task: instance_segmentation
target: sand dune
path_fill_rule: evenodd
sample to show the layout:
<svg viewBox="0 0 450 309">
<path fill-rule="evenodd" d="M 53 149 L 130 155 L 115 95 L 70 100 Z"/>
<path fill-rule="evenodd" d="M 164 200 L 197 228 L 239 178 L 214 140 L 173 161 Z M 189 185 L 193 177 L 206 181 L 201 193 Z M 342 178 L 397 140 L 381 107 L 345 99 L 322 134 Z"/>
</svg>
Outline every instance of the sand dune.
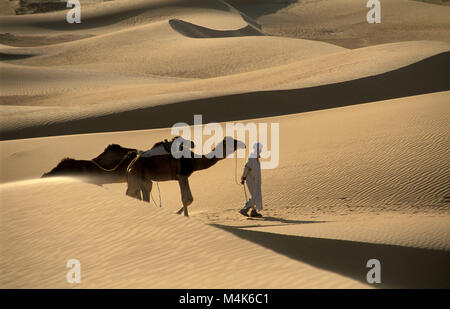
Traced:
<svg viewBox="0 0 450 309">
<path fill-rule="evenodd" d="M 228 2 L 254 19 L 262 26 L 262 30 L 268 34 L 323 41 L 339 45 L 348 48 L 356 48 L 386 43 L 416 40 L 435 40 L 449 42 L 449 34 L 450 22 L 448 17 L 450 10 L 448 4 L 443 6 L 412 0 L 389 0 L 381 3 L 381 23 L 375 25 L 366 23 L 366 15 L 369 10 L 366 6 L 367 1 L 344 0 L 324 1 L 289 1 L 255 0 L 228 0 Z"/>
<path fill-rule="evenodd" d="M 68 32 L 100 34 L 168 19 L 176 18 L 197 24 L 204 27 L 213 28 L 217 30 L 229 30 L 242 28 L 248 24 L 249 19 L 220 1 L 190 0 L 153 0 L 149 1 L 143 0 L 128 1 L 124 0 L 116 0 L 83 6 L 82 23 L 77 25 L 73 25 L 66 22 L 66 11 L 49 12 L 45 14 L 39 14 L 15 16 L 2 16 L 0 20 L 2 25 L 2 31 L 6 32 L 28 34 L 35 34 L 39 31 L 40 35 L 47 34 L 54 35 Z"/>
<path fill-rule="evenodd" d="M 384 287 L 447 287 L 448 274 L 441 271 L 448 261 L 449 231 L 448 221 L 449 209 L 445 202 L 448 197 L 448 133 L 445 128 L 448 121 L 447 104 L 449 91 L 400 99 L 260 120 L 280 122 L 281 159 L 279 168 L 263 172 L 265 220 L 246 220 L 236 212 L 244 200 L 242 189 L 234 183 L 234 160 L 225 160 L 212 168 L 190 177 L 195 200 L 190 212 L 195 224 L 210 223 L 295 260 L 338 273 L 364 283 L 365 261 L 378 257 L 386 264 Z M 60 259 L 81 250 L 82 260 L 88 262 L 86 286 L 186 287 L 188 282 L 198 287 L 228 287 L 242 286 L 230 275 L 227 280 L 204 281 L 205 276 L 213 279 L 216 268 L 195 257 L 196 253 L 206 258 L 213 253 L 194 238 L 188 246 L 198 249 L 192 258 L 196 262 L 176 285 L 164 274 L 179 258 L 176 250 L 169 254 L 166 245 L 150 258 L 143 253 L 162 242 L 178 244 L 172 237 L 192 234 L 182 229 L 184 220 L 171 213 L 180 207 L 178 187 L 174 182 L 160 183 L 163 206 L 161 215 L 154 205 L 134 201 L 124 196 L 125 184 L 107 185 L 106 189 L 83 184 L 58 182 L 53 183 L 32 180 L 22 183 L 8 183 L 2 186 L 3 217 L 13 224 L 19 213 L 40 212 L 49 229 L 42 228 L 42 234 L 67 235 L 66 231 L 51 232 L 55 225 L 50 220 L 74 220 L 75 224 L 83 224 L 84 237 L 74 236 L 82 240 L 63 246 L 64 239 L 53 239 L 47 250 L 56 252 L 42 262 L 17 261 L 18 265 L 34 270 L 20 278 L 38 286 L 65 286 L 64 281 L 56 285 L 55 280 L 65 271 L 49 267 Z M 81 159 L 95 156 L 110 142 L 144 149 L 154 142 L 169 135 L 168 129 L 130 132 L 120 132 L 18 140 L 1 142 L 2 182 L 38 177 L 57 163 L 61 157 L 70 155 Z M 222 266 L 239 265 L 240 261 L 232 252 L 253 263 L 248 243 L 241 243 L 220 231 L 202 231 L 197 234 L 208 235 L 217 247 L 222 249 L 227 258 L 222 258 L 216 249 L 214 254 Z M 315 287 L 316 281 L 301 281 L 309 275 L 301 274 L 288 282 L 275 280 L 272 286 L 295 287 Z M 105 256 L 112 246 L 119 248 L 124 241 L 136 243 L 136 248 L 113 256 L 97 262 L 92 256 Z M 292 271 L 287 265 L 294 262 L 290 259 L 282 268 L 285 274 L 269 270 L 265 264 L 260 286 L 268 287 L 271 275 L 281 278 Z M 104 269 L 120 264 L 119 270 L 130 275 L 121 279 L 111 274 L 107 283 L 99 279 Z M 26 215 L 14 230 L 17 237 L 34 229 L 27 221 L 36 216 Z M 169 229 L 156 235 L 170 235 L 170 240 L 152 241 L 153 229 Z M 23 242 L 10 242 L 17 244 L 7 249 L 13 259 L 24 246 Z M 133 264 L 152 271 L 151 275 L 137 266 L 135 271 L 127 270 L 130 252 L 134 252 Z M 316 286 L 348 286 L 337 278 L 326 283 L 318 281 Z M 36 267 L 43 267 L 48 278 L 39 283 L 28 277 L 39 278 Z M 263 257 L 264 262 L 272 261 L 268 252 L 259 252 L 254 255 Z M 9 286 L 24 285 L 24 280 L 3 283 Z M 408 271 L 420 264 L 422 270 L 414 275 Z M 131 233 L 126 227 L 137 223 L 142 222 Z M 335 259 L 323 257 L 335 255 L 331 252 L 343 252 Z M 323 276 L 311 272 L 311 276 L 320 281 Z M 260 287 L 243 280 L 243 286 Z M 125 213 L 113 206 L 129 207 Z M 33 250 L 43 250 L 38 241 Z M 158 283 L 143 278 L 161 278 Z M 108 235 L 109 242 L 104 243 L 104 238 L 98 235 Z M 133 277 L 133 286 L 125 279 Z M 71 231 L 70 224 L 60 224 Z M 92 225 L 90 220 L 103 220 Z M 158 193 L 154 190 L 154 198 L 158 201 Z M 22 195 L 24 189 L 32 195 Z M 232 249 L 224 244 L 234 243 Z M 239 158 L 239 170 L 243 163 Z M 181 273 L 184 267 L 175 269 Z M 170 256 L 163 260 L 159 256 Z"/>
<path fill-rule="evenodd" d="M 383 283 L 374 287 L 396 288 L 449 288 L 450 215 L 449 88 L 450 44 L 448 40 L 448 7 L 403 0 L 383 2 L 383 24 L 370 26 L 363 20 L 368 9 L 358 1 L 290 1 L 116 0 L 84 6 L 81 25 L 66 24 L 64 11 L 15 16 L 0 16 L 0 105 L 0 202 L 2 222 L 0 272 L 0 287 L 74 287 L 66 283 L 66 260 L 77 257 L 82 263 L 82 284 L 75 287 L 148 288 L 348 288 L 373 287 L 366 282 L 366 261 L 373 258 L 381 259 Z M 148 149 L 156 142 L 171 136 L 169 128 L 178 121 L 192 123 L 194 114 L 203 114 L 203 123 L 231 121 L 280 123 L 280 160 L 277 169 L 263 170 L 264 218 L 248 220 L 237 212 L 244 202 L 244 191 L 236 182 L 245 160 L 224 159 L 209 169 L 194 173 L 189 179 L 194 198 L 189 219 L 173 214 L 181 205 L 177 182 L 159 182 L 163 209 L 158 208 L 158 190 L 154 187 L 151 205 L 125 196 L 126 183 L 100 187 L 83 183 L 76 179 L 38 179 L 65 157 L 89 159 L 99 155 L 108 144 L 116 143 L 129 148 Z"/>
<path fill-rule="evenodd" d="M 142 86 L 143 92 L 139 92 L 139 88 L 133 86 L 117 92 L 109 89 L 105 92 L 106 98 L 96 92 L 92 106 L 72 107 L 64 109 L 54 108 L 52 112 L 52 123 L 46 121 L 49 110 L 34 108 L 11 117 L 2 123 L 2 138 L 5 139 L 81 133 L 154 128 L 163 128 L 180 121 L 192 123 L 194 114 L 203 114 L 205 121 L 221 121 L 245 119 L 251 117 L 264 117 L 336 107 L 445 90 L 449 89 L 446 69 L 449 60 L 448 53 L 443 53 L 396 70 L 368 77 L 320 86 L 288 90 L 261 91 L 230 94 L 217 91 L 184 93 L 186 92 L 153 95 L 149 93 L 146 85 Z M 343 67 L 336 75 L 328 74 L 328 79 L 366 74 L 373 68 L 373 64 L 361 65 L 356 73 L 353 68 L 354 60 L 347 63 L 343 62 Z M 88 100 L 88 90 L 81 96 L 72 95 L 72 101 Z M 333 70 L 331 63 L 327 66 L 327 62 L 322 58 L 313 63 L 324 63 L 326 69 Z M 56 102 L 59 98 L 54 99 L 46 99 L 47 105 L 59 105 L 48 102 Z M 319 69 L 315 78 L 321 78 L 325 72 Z M 306 85 L 315 79 L 311 75 L 306 79 Z M 123 99 L 129 102 L 124 108 Z M 112 102 L 112 97 L 115 97 L 116 103 Z M 278 105 L 272 105 L 275 100 Z M 157 87 L 163 88 L 164 84 Z"/>
<path fill-rule="evenodd" d="M 356 204 L 355 210 L 370 210 L 375 201 L 387 209 L 391 207 L 414 211 L 414 204 L 427 205 L 429 211 L 447 210 L 446 203 L 448 196 L 448 150 L 446 146 L 448 139 L 446 125 L 448 121 L 448 92 L 443 92 L 332 109 L 270 118 L 262 118 L 256 121 L 280 122 L 280 166 L 274 170 L 267 171 L 267 183 L 274 187 L 267 194 L 272 204 L 279 205 L 278 198 L 289 199 L 289 204 L 300 197 L 296 195 L 290 198 L 288 192 L 302 193 L 302 210 L 313 216 L 318 203 L 330 210 L 340 205 L 343 212 L 349 214 L 344 205 Z M 82 159 L 88 159 L 96 156 L 109 144 L 114 142 L 126 147 L 146 149 L 159 140 L 170 135 L 170 129 L 149 130 L 51 137 L 5 141 L 1 142 L 2 150 L 2 167 L 2 182 L 39 177 L 54 166 L 63 157 L 70 156 Z M 226 170 L 224 180 L 233 182 L 234 160 L 226 160 L 221 164 Z M 213 177 L 218 167 L 201 173 Z M 241 199 L 241 188 L 234 188 L 239 191 L 238 199 L 232 198 L 233 203 Z M 314 206 L 308 209 L 306 201 L 314 202 Z M 174 202 L 179 200 L 177 194 L 171 194 Z M 203 186 L 201 182 L 195 182 L 192 186 Z M 25 163 L 31 160 L 36 164 L 30 166 Z M 286 172 L 292 176 L 283 180 Z M 372 209 L 376 214 L 380 209 L 376 207 Z M 21 165 L 29 168 L 16 170 Z M 321 195 L 330 196 L 322 201 Z M 208 195 L 203 200 L 209 200 L 212 196 Z M 296 142 L 291 142 L 294 133 Z M 217 182 L 219 187 L 225 183 Z"/>
<path fill-rule="evenodd" d="M 292 62 L 303 59 L 332 53 L 343 49 L 329 44 L 311 41 L 304 41 L 286 38 L 259 36 L 246 37 L 193 39 L 184 36 L 171 28 L 168 21 L 162 21 L 71 42 L 34 48 L 28 47 L 2 49 L 3 54 L 24 54 L 32 52 L 38 57 L 22 60 L 19 64 L 35 66 L 53 66 L 88 65 L 92 68 L 105 63 L 111 64 L 110 71 L 117 67 L 116 71 L 131 73 L 153 74 L 165 76 L 197 78 L 204 78 L 239 73 Z M 191 70 L 186 71 L 182 60 L 191 62 Z M 204 50 L 208 50 L 207 58 L 199 56 Z M 241 55 L 237 59 L 234 55 Z"/>
<path fill-rule="evenodd" d="M 282 286 L 293 288 L 307 287 L 363 287 L 360 283 L 342 276 L 321 270 L 279 255 L 249 242 L 241 240 L 227 233 L 205 225 L 193 219 L 186 219 L 155 208 L 147 207 L 122 195 L 114 194 L 103 189 L 69 180 L 41 180 L 1 185 L 2 211 L 2 250 L 0 287 L 5 288 L 71 288 L 66 279 L 66 261 L 75 258 L 80 261 L 82 269 L 82 287 L 87 287 L 118 288 L 122 287 L 133 288 L 266 288 Z M 22 190 L 28 190 L 28 198 L 22 194 Z M 233 243 L 232 248 L 227 245 Z"/>
</svg>

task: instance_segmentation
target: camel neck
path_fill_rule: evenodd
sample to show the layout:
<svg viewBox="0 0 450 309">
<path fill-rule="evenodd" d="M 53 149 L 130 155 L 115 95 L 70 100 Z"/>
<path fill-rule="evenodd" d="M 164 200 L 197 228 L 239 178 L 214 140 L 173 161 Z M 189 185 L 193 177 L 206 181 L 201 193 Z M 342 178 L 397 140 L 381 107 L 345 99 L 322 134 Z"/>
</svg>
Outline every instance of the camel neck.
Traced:
<svg viewBox="0 0 450 309">
<path fill-rule="evenodd" d="M 218 162 L 222 158 L 215 158 L 217 157 L 209 158 L 202 156 L 203 157 L 194 159 L 194 171 L 206 169 L 212 166 Z"/>
</svg>

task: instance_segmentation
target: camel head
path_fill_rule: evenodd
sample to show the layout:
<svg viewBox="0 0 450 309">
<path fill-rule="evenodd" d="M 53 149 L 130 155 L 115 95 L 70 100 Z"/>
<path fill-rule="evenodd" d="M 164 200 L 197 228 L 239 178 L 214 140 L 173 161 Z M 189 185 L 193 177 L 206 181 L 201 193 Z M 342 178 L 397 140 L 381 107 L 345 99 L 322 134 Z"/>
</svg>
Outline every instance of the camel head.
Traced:
<svg viewBox="0 0 450 309">
<path fill-rule="evenodd" d="M 128 152 L 132 151 L 136 151 L 136 149 L 131 148 L 127 148 L 123 147 L 118 144 L 110 144 L 104 149 L 103 153 L 98 156 L 99 157 L 103 154 L 115 154 L 121 157 L 122 157 L 128 154 Z"/>
<path fill-rule="evenodd" d="M 246 147 L 245 143 L 239 140 L 234 139 L 233 137 L 227 136 L 226 136 L 221 143 L 219 143 L 215 149 L 215 154 L 219 153 L 219 154 L 223 155 L 222 158 L 225 158 L 239 149 L 245 149 Z"/>
</svg>

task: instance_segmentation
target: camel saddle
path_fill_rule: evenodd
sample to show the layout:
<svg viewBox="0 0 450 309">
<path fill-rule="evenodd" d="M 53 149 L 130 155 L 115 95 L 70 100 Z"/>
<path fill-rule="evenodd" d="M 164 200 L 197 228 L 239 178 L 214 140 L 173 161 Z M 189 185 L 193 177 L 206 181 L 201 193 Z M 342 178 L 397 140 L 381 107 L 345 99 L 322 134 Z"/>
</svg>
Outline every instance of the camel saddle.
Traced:
<svg viewBox="0 0 450 309">
<path fill-rule="evenodd" d="M 138 155 L 142 157 L 149 157 L 153 156 L 162 155 L 171 154 L 171 144 L 166 138 L 163 142 L 159 143 L 149 150 L 143 151 L 138 151 Z"/>
</svg>

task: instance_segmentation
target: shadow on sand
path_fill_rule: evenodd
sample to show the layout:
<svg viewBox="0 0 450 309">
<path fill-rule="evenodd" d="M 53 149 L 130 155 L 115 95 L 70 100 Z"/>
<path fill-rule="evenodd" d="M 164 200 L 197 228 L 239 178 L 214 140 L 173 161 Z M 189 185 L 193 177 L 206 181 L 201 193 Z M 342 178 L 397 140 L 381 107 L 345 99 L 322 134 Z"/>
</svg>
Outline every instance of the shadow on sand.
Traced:
<svg viewBox="0 0 450 309">
<path fill-rule="evenodd" d="M 247 26 L 236 30 L 217 30 L 204 27 L 187 22 L 182 20 L 176 19 L 170 19 L 169 23 L 172 29 L 183 35 L 187 37 L 194 38 L 220 38 L 231 37 L 254 36 L 259 36 L 263 35 L 263 34 L 251 26 Z"/>
<path fill-rule="evenodd" d="M 254 222 L 256 224 L 252 225 L 233 226 L 233 228 L 244 228 L 261 227 L 282 226 L 289 225 L 302 224 L 323 223 L 328 222 L 326 221 L 317 221 L 295 220 L 290 220 L 281 218 L 273 217 L 267 217 L 265 216 L 261 218 L 253 218 L 249 217 L 247 220 L 250 222 Z M 258 222 L 277 222 L 280 224 L 258 224 Z M 217 225 L 217 227 L 224 227 L 221 225 Z"/>
<path fill-rule="evenodd" d="M 9 60 L 16 60 L 29 58 L 34 56 L 36 55 L 30 54 L 18 54 L 10 53 L 12 54 L 0 52 L 0 61 Z"/>
<path fill-rule="evenodd" d="M 355 279 L 366 284 L 366 276 L 369 269 L 365 267 L 368 260 L 374 258 L 381 262 L 381 284 L 375 284 L 374 287 L 387 288 L 450 288 L 450 252 L 445 251 L 406 247 L 393 245 L 366 243 L 342 240 L 317 238 L 278 234 L 256 231 L 221 225 L 213 225 L 237 236 L 255 243 L 296 260 Z"/>
</svg>

